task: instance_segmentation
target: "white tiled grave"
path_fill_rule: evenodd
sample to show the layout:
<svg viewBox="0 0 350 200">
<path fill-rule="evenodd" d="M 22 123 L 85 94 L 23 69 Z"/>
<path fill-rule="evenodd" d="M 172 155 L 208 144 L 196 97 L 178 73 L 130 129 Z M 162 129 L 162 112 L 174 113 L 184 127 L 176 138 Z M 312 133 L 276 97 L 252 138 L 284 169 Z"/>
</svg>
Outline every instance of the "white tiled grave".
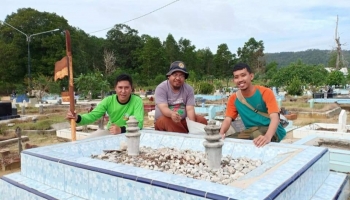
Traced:
<svg viewBox="0 0 350 200">
<path fill-rule="evenodd" d="M 350 130 L 350 126 L 346 125 L 347 119 L 347 115 L 345 110 L 341 110 L 341 111 L 338 118 L 338 123 L 336 124 L 322 123 L 315 123 L 301 127 L 297 129 L 293 130 L 293 137 L 296 138 L 303 138 L 309 135 L 328 136 L 334 136 L 339 138 L 337 139 L 340 139 L 346 137 L 350 137 L 350 133 L 347 132 Z"/>
<path fill-rule="evenodd" d="M 316 146 L 318 145 L 320 140 L 328 141 L 332 144 L 333 142 L 333 145 L 329 146 L 327 146 L 329 150 L 330 154 L 330 169 L 335 171 L 340 172 L 350 173 L 350 136 L 341 138 L 341 139 L 335 136 L 326 136 L 310 135 L 306 137 L 294 143 L 294 144 L 303 145 L 311 145 Z M 336 146 L 337 142 L 340 142 L 344 144 L 338 146 Z"/>
<path fill-rule="evenodd" d="M 91 135 L 91 133 L 97 130 L 98 128 L 98 126 L 96 125 L 87 125 L 87 129 L 91 130 L 90 131 L 90 133 L 81 131 L 83 130 L 83 126 L 80 126 L 76 127 L 76 138 L 77 140 L 81 140 L 86 138 Z M 56 131 L 56 135 L 57 137 L 71 140 L 71 129 L 69 128 L 64 128 L 66 129 L 61 129 Z"/>
<path fill-rule="evenodd" d="M 230 154 L 233 158 L 244 157 L 263 160 L 263 164 L 238 180 L 232 185 L 224 185 L 151 170 L 134 167 L 90 158 L 90 154 L 101 154 L 103 150 L 118 149 L 121 142 L 126 140 L 125 135 L 112 135 L 101 137 L 25 150 L 21 155 L 21 172 L 7 175 L 0 178 L 0 196 L 9 199 L 130 199 L 154 199 L 158 200 L 167 199 L 275 199 L 287 200 L 292 199 L 345 199 L 346 175 L 329 172 L 329 151 L 325 148 L 302 145 L 271 143 L 262 148 L 255 147 L 251 141 L 232 139 L 226 139 L 222 151 L 224 156 Z M 203 136 L 164 132 L 149 130 L 141 130 L 141 146 L 146 146 L 154 148 L 169 147 L 180 149 L 188 149 L 205 152 L 203 144 Z"/>
<path fill-rule="evenodd" d="M 319 123 L 312 123 L 314 124 L 307 125 L 293 130 L 293 137 L 296 138 L 303 138 L 310 135 L 327 136 L 334 136 L 339 138 L 340 139 L 346 137 L 350 137 L 350 133 L 341 131 L 338 131 L 339 125 L 339 124 Z M 346 130 L 350 130 L 350 126 L 348 125 L 345 126 Z"/>
</svg>

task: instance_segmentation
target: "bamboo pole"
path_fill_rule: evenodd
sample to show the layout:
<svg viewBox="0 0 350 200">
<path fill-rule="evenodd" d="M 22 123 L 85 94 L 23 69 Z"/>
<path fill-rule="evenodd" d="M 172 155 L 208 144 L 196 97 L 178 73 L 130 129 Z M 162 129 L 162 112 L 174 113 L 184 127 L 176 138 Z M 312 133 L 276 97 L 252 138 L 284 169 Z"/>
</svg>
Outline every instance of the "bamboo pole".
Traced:
<svg viewBox="0 0 350 200">
<path fill-rule="evenodd" d="M 66 51 L 68 62 L 68 66 L 69 84 L 69 92 L 70 110 L 73 114 L 75 111 L 75 104 L 74 91 L 73 72 L 72 58 L 71 47 L 71 43 L 70 32 L 67 30 L 65 30 L 66 42 Z M 76 141 L 76 123 L 74 119 L 71 119 L 70 124 L 71 122 L 71 141 Z"/>
</svg>

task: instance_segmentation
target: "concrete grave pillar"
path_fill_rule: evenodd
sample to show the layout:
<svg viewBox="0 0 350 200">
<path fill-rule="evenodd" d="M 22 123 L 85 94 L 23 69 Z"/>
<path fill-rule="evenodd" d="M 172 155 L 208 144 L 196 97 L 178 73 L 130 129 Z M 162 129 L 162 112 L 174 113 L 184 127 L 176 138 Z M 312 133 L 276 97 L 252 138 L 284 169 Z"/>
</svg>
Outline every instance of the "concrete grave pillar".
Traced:
<svg viewBox="0 0 350 200">
<path fill-rule="evenodd" d="M 346 124 L 347 120 L 347 115 L 345 110 L 341 110 L 340 115 L 339 113 L 338 126 L 337 132 L 347 132 Z"/>
<path fill-rule="evenodd" d="M 39 114 L 43 114 L 43 105 L 39 105 Z"/>
<path fill-rule="evenodd" d="M 214 120 L 214 119 L 216 115 L 216 108 L 214 106 L 210 106 L 208 110 L 208 114 L 209 120 Z"/>
<path fill-rule="evenodd" d="M 205 139 L 207 140 L 203 142 L 203 144 L 206 152 L 207 162 L 208 167 L 211 168 L 216 169 L 221 168 L 222 148 L 224 144 L 224 143 L 221 139 L 221 135 L 219 134 L 220 128 L 220 126 L 216 125 L 214 120 L 210 120 L 208 125 L 204 128 L 206 133 Z"/>
<path fill-rule="evenodd" d="M 126 128 L 127 132 L 125 135 L 127 138 L 127 152 L 129 156 L 135 156 L 139 155 L 140 138 L 141 134 L 139 131 L 138 122 L 134 116 L 130 116 L 128 121 L 126 122 L 128 127 Z"/>
<path fill-rule="evenodd" d="M 22 115 L 25 115 L 25 100 L 23 100 L 21 107 L 22 111 Z"/>
</svg>

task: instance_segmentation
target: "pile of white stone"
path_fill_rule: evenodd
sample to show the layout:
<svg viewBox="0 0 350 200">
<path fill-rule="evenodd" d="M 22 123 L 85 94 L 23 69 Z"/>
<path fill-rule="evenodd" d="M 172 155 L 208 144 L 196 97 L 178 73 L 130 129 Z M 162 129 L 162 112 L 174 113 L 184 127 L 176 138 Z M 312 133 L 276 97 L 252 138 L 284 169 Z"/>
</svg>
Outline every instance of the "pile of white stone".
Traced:
<svg viewBox="0 0 350 200">
<path fill-rule="evenodd" d="M 104 153 L 100 155 L 92 155 L 91 157 L 107 161 L 149 169 L 159 171 L 180 175 L 184 175 L 188 177 L 217 183 L 227 185 L 233 182 L 256 168 L 262 164 L 261 160 L 254 160 L 246 158 L 238 158 L 234 159 L 230 156 L 226 156 L 221 159 L 221 168 L 217 169 L 212 169 L 207 166 L 205 153 L 191 150 L 177 150 L 173 148 L 167 148 L 153 149 L 149 147 L 141 147 L 139 156 L 127 156 L 126 146 L 121 148 L 121 150 L 114 150 L 104 151 Z"/>
</svg>

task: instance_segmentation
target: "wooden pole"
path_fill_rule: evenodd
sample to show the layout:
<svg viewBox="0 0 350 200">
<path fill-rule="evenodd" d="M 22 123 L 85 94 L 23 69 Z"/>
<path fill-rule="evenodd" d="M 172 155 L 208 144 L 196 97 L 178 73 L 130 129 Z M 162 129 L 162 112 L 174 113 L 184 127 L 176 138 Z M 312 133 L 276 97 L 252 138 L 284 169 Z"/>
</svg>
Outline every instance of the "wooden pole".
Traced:
<svg viewBox="0 0 350 200">
<path fill-rule="evenodd" d="M 16 133 L 18 140 L 19 155 L 21 155 L 22 149 L 23 151 L 22 146 L 22 139 L 21 130 L 18 126 L 16 129 Z"/>
<path fill-rule="evenodd" d="M 70 110 L 73 114 L 75 111 L 75 107 L 74 90 L 73 73 L 72 58 L 71 47 L 71 43 L 70 32 L 67 30 L 65 30 L 66 42 L 66 50 L 68 61 L 68 66 L 69 84 L 69 94 Z M 74 119 L 71 119 L 71 139 L 72 141 L 76 141 L 76 123 Z"/>
</svg>

